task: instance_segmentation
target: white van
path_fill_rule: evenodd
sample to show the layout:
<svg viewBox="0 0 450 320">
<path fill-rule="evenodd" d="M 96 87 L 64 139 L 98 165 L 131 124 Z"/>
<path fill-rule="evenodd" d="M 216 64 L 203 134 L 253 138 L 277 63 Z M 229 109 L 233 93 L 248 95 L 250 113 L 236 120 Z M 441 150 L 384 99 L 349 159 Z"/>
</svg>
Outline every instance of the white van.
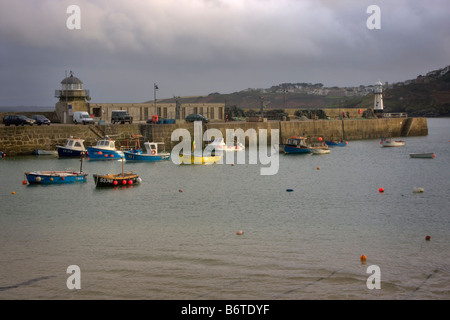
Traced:
<svg viewBox="0 0 450 320">
<path fill-rule="evenodd" d="M 94 123 L 93 119 L 92 118 L 89 114 L 88 112 L 84 111 L 76 111 L 78 112 L 74 112 L 73 118 L 73 122 L 76 124 L 82 123 L 83 124 L 87 124 Z"/>
</svg>

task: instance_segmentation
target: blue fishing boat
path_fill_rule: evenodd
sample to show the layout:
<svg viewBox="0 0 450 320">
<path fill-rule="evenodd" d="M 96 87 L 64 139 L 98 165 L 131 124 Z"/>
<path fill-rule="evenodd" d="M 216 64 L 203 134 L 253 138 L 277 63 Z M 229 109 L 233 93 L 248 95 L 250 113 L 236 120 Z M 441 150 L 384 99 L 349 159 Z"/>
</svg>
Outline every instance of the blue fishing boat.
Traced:
<svg viewBox="0 0 450 320">
<path fill-rule="evenodd" d="M 65 184 L 77 182 L 85 182 L 88 174 L 83 172 L 63 171 L 30 171 L 25 173 L 28 183 L 33 184 Z"/>
<path fill-rule="evenodd" d="M 58 157 L 62 158 L 67 157 L 79 157 L 83 155 L 86 151 L 86 149 L 84 145 L 84 140 L 71 137 L 70 138 L 66 140 L 66 142 L 64 146 L 57 146 Z"/>
<path fill-rule="evenodd" d="M 98 141 L 96 145 L 87 148 L 87 155 L 89 158 L 89 160 L 118 160 L 123 159 L 124 155 L 123 151 L 117 150 L 115 146 L 115 141 L 110 139 L 107 135 L 104 139 Z"/>
<path fill-rule="evenodd" d="M 286 144 L 281 145 L 281 150 L 285 153 L 291 153 L 296 154 L 301 153 L 303 154 L 312 152 L 312 148 L 306 144 L 306 137 L 297 136 L 293 136 L 288 139 Z"/>
<path fill-rule="evenodd" d="M 81 157 L 80 162 L 81 162 L 79 171 L 33 171 L 25 172 L 26 180 L 27 178 L 28 183 L 33 184 L 67 184 L 77 182 L 85 182 L 88 175 L 87 173 L 83 172 L 82 167 L 83 161 L 83 157 Z"/>
<path fill-rule="evenodd" d="M 124 151 L 125 160 L 130 161 L 145 161 L 150 162 L 166 160 L 170 159 L 170 153 L 164 152 L 164 143 L 160 142 L 145 142 L 144 145 L 146 149 L 146 153 L 144 153 L 139 149 L 133 149 L 128 151 Z"/>
<path fill-rule="evenodd" d="M 343 147 L 348 145 L 348 142 L 346 141 L 336 141 L 332 140 L 334 141 L 326 141 L 326 144 L 329 146 L 338 146 Z"/>
</svg>

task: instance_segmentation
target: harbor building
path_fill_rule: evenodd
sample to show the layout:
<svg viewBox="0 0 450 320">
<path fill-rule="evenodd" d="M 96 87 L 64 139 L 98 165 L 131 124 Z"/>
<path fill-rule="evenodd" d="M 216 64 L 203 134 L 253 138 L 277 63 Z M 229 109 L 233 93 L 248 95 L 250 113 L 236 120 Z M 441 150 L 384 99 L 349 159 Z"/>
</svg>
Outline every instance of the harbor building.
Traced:
<svg viewBox="0 0 450 320">
<path fill-rule="evenodd" d="M 225 113 L 225 103 L 183 103 L 181 98 L 174 103 L 158 103 L 154 102 L 132 103 L 109 103 L 91 102 L 90 91 L 83 88 L 83 82 L 78 78 L 71 71 L 69 76 L 64 78 L 61 82 L 61 89 L 55 90 L 55 97 L 59 99 L 55 107 L 56 118 L 62 123 L 73 123 L 73 114 L 77 111 L 86 111 L 98 121 L 110 122 L 111 116 L 113 110 L 127 110 L 129 114 L 133 117 L 134 121 L 146 121 L 154 115 L 156 115 L 161 119 L 173 119 L 178 122 L 183 122 L 187 115 L 192 114 L 200 114 L 207 117 L 212 121 L 223 121 Z"/>
</svg>

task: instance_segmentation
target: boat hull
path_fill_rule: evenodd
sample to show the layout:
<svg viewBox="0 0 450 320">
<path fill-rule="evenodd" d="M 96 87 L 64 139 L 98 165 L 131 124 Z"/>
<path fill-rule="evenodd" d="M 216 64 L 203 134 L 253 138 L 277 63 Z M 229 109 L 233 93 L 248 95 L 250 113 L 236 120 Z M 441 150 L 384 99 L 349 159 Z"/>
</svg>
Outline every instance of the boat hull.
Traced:
<svg viewBox="0 0 450 320">
<path fill-rule="evenodd" d="M 215 156 L 200 156 L 184 155 L 180 155 L 180 164 L 213 164 L 219 162 L 221 158 L 222 157 L 217 155 Z"/>
<path fill-rule="evenodd" d="M 58 158 L 59 157 L 82 157 L 80 156 L 86 152 L 86 151 L 79 150 L 75 150 L 63 147 L 57 147 Z"/>
<path fill-rule="evenodd" d="M 297 154 L 301 154 L 312 153 L 312 149 L 307 147 L 298 147 L 294 146 L 284 145 L 283 148 L 284 153 Z"/>
<path fill-rule="evenodd" d="M 128 173 L 107 175 L 95 174 L 93 176 L 96 187 L 109 187 L 126 186 L 130 186 L 137 185 L 141 183 L 141 179 L 138 174 L 134 174 L 133 172 L 128 172 Z"/>
<path fill-rule="evenodd" d="M 412 158 L 435 158 L 435 154 L 433 153 L 411 153 L 410 156 Z"/>
<path fill-rule="evenodd" d="M 153 162 L 167 160 L 170 158 L 170 154 L 155 154 L 157 155 L 146 154 L 131 152 L 124 152 L 125 160 L 130 161 L 138 161 Z"/>
<path fill-rule="evenodd" d="M 405 142 L 403 141 L 382 141 L 382 146 L 385 147 L 401 147 L 405 145 Z"/>
<path fill-rule="evenodd" d="M 88 175 L 89 174 L 81 172 L 61 171 L 37 171 L 33 172 L 27 172 L 25 173 L 28 183 L 33 184 L 66 184 L 78 182 L 85 182 Z"/>
<path fill-rule="evenodd" d="M 312 149 L 312 154 L 326 154 L 330 153 L 330 150 L 327 148 L 322 148 L 318 147 L 320 148 L 312 148 L 311 151 Z"/>
<path fill-rule="evenodd" d="M 336 146 L 343 147 L 348 145 L 348 142 L 342 142 L 330 141 L 326 141 L 326 144 L 329 146 Z"/>
<path fill-rule="evenodd" d="M 121 151 L 113 150 L 106 150 L 98 148 L 91 147 L 87 147 L 87 154 L 89 158 L 89 160 L 109 160 L 113 159 L 118 160 L 123 158 L 125 154 Z"/>
</svg>

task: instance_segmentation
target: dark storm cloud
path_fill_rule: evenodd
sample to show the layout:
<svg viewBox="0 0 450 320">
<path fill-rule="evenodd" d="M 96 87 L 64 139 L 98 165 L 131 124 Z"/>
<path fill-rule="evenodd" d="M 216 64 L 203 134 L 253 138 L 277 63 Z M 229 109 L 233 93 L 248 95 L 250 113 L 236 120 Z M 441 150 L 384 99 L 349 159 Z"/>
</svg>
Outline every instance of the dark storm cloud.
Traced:
<svg viewBox="0 0 450 320">
<path fill-rule="evenodd" d="M 207 94 L 211 92 L 227 93 L 251 87 L 267 87 L 284 82 L 320 82 L 330 86 L 372 84 L 378 80 L 391 82 L 407 80 L 428 71 L 448 65 L 450 49 L 448 16 L 450 10 L 445 1 L 368 1 L 222 0 L 193 0 L 189 1 L 167 0 L 155 1 L 87 0 L 73 1 L 27 0 L 21 1 L 5 0 L 0 5 L 0 105 L 52 105 L 57 101 L 53 96 L 54 89 L 58 89 L 66 71 L 73 70 L 90 91 L 94 102 L 138 102 L 153 99 L 153 83 L 159 83 L 158 96 Z M 81 30 L 70 30 L 66 27 L 67 7 L 72 4 L 78 5 L 81 11 Z M 365 24 L 368 18 L 367 7 L 376 3 L 381 9 L 381 30 L 369 30 Z"/>
</svg>

